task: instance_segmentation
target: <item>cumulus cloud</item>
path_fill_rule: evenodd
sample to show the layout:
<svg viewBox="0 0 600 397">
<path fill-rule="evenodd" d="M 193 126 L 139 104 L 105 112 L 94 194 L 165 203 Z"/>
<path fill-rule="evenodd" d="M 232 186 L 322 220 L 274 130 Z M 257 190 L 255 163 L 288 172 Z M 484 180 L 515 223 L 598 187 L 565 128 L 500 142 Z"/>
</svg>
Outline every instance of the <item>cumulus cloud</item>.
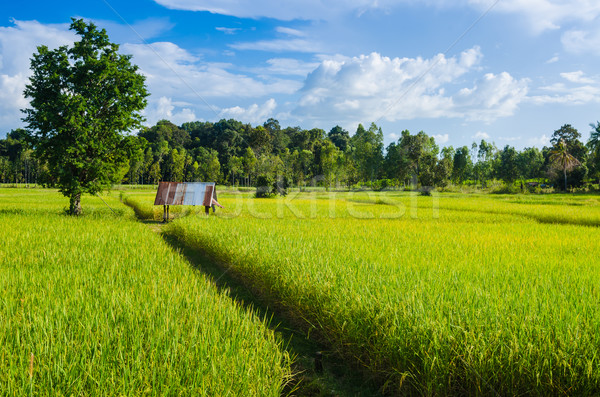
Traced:
<svg viewBox="0 0 600 397">
<path fill-rule="evenodd" d="M 600 82 L 596 79 L 586 76 L 584 72 L 580 71 L 560 73 L 560 75 L 566 82 L 562 81 L 546 86 L 540 87 L 539 90 L 545 94 L 534 95 L 529 98 L 531 102 L 539 105 L 550 104 L 558 104 L 577 105 L 589 103 L 600 103 Z"/>
<path fill-rule="evenodd" d="M 501 141 L 510 142 L 515 142 L 521 140 L 522 138 L 521 136 L 513 137 L 507 137 L 501 136 L 497 138 L 499 139 L 497 140 Z"/>
<path fill-rule="evenodd" d="M 473 134 L 472 138 L 477 139 L 490 139 L 490 135 L 484 132 L 479 131 L 474 135 Z"/>
<path fill-rule="evenodd" d="M 385 118 L 390 121 L 419 118 L 462 117 L 472 120 L 492 121 L 496 118 L 511 115 L 526 95 L 528 81 L 515 79 L 507 73 L 487 74 L 472 87 L 463 89 L 454 95 L 446 95 L 446 87 L 456 83 L 468 73 L 476 70 L 482 56 L 480 49 L 476 47 L 465 51 L 457 57 L 447 58 L 441 54 L 430 59 L 414 58 L 390 58 L 374 53 L 344 60 L 324 60 L 306 79 L 295 114 L 308 118 L 327 120 L 331 118 L 354 120 Z"/>
<path fill-rule="evenodd" d="M 261 105 L 253 104 L 246 108 L 238 106 L 222 109 L 220 113 L 220 117 L 233 118 L 254 124 L 262 123 L 269 118 L 274 117 L 274 112 L 277 106 L 276 101 L 272 98 Z"/>
<path fill-rule="evenodd" d="M 454 98 L 455 102 L 455 111 L 461 114 L 469 120 L 476 120 L 490 122 L 498 118 L 513 115 L 519 105 L 527 96 L 529 82 L 527 79 L 517 80 L 505 71 L 497 75 L 490 73 L 486 74 L 478 81 L 474 87 L 470 89 L 466 88 L 461 90 Z"/>
<path fill-rule="evenodd" d="M 573 72 L 570 72 L 560 73 L 560 76 L 569 81 L 575 83 L 579 83 L 590 84 L 594 83 L 594 80 L 590 78 L 584 77 L 584 72 L 582 71 L 577 71 Z"/>
<path fill-rule="evenodd" d="M 204 62 L 200 57 L 170 42 L 158 42 L 150 45 L 130 44 L 122 46 L 124 52 L 133 54 L 135 62 L 140 66 L 140 70 L 146 75 L 149 88 L 152 93 L 158 96 L 185 98 L 190 101 L 205 102 L 203 98 L 214 97 L 257 97 L 264 96 L 274 93 L 282 93 L 289 94 L 295 92 L 299 87 L 299 83 L 293 80 L 273 79 L 267 82 L 244 75 L 229 72 L 233 65 L 225 64 Z"/>
<path fill-rule="evenodd" d="M 444 144 L 448 142 L 449 140 L 449 134 L 435 134 L 437 135 L 433 135 L 437 144 Z"/>
<path fill-rule="evenodd" d="M 170 42 L 158 42 L 150 45 L 131 43 L 121 45 L 120 52 L 133 55 L 133 61 L 147 78 L 146 82 L 152 95 L 145 113 L 149 123 L 165 117 L 178 123 L 194 119 L 199 108 L 213 108 L 209 103 L 215 98 L 254 98 L 276 94 L 292 94 L 302 86 L 300 82 L 268 75 L 258 78 L 232 71 L 233 65 L 206 62 L 201 56 L 192 53 Z M 22 125 L 20 109 L 25 108 L 28 104 L 22 93 L 30 75 L 29 61 L 37 46 L 44 44 L 51 48 L 56 48 L 62 45 L 71 45 L 77 38 L 75 34 L 69 30 L 69 24 L 53 25 L 45 25 L 35 21 L 12 21 L 12 26 L 0 27 L 0 131 L 4 132 Z M 269 64 L 274 68 L 283 68 L 286 62 L 274 61 Z M 297 68 L 303 68 L 302 63 L 296 63 Z M 147 34 L 151 34 L 152 29 L 147 27 Z M 287 66 L 293 66 L 289 61 Z"/>
<path fill-rule="evenodd" d="M 148 105 L 142 113 L 146 119 L 146 124 L 151 125 L 156 124 L 159 120 L 166 119 L 177 125 L 180 125 L 184 123 L 199 120 L 191 109 L 191 104 L 183 102 L 173 102 L 172 98 L 168 98 L 163 96 L 156 100 L 151 97 Z"/>
<path fill-rule="evenodd" d="M 600 29 L 595 26 L 587 30 L 575 29 L 577 30 L 571 30 L 564 33 L 561 38 L 561 42 L 566 50 L 572 53 L 581 54 L 595 54 L 597 49 L 600 45 Z"/>
<path fill-rule="evenodd" d="M 550 146 L 550 137 L 545 134 L 541 135 L 543 136 L 535 137 L 528 139 L 528 143 L 529 145 L 539 147 Z"/>
<path fill-rule="evenodd" d="M 27 107 L 28 103 L 23 96 L 23 91 L 31 74 L 30 69 L 30 59 L 37 50 L 37 46 L 42 45 L 53 48 L 72 43 L 75 37 L 73 33 L 68 30 L 68 25 L 43 25 L 36 21 L 22 21 L 12 20 L 12 26 L 0 27 L 0 132 L 4 132 L 22 125 L 20 120 L 22 116 L 20 109 Z"/>
</svg>

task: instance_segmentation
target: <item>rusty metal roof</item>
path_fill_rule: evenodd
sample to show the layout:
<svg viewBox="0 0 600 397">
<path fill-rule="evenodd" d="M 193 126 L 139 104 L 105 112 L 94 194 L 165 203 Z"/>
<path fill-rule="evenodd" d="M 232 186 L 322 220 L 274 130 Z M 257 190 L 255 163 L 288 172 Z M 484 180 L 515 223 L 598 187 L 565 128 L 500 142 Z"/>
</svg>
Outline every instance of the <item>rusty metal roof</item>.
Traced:
<svg viewBox="0 0 600 397">
<path fill-rule="evenodd" d="M 194 205 L 211 206 L 214 202 L 218 205 L 216 202 L 215 182 L 160 182 L 155 200 L 154 205 Z"/>
</svg>

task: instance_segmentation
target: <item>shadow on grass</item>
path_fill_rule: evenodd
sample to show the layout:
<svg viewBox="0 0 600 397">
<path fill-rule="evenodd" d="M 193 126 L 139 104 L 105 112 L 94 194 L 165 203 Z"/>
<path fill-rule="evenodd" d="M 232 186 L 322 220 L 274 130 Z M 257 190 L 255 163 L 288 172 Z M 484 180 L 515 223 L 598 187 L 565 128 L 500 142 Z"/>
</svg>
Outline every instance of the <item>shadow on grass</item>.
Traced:
<svg viewBox="0 0 600 397">
<path fill-rule="evenodd" d="M 174 236 L 163 232 L 160 227 L 164 224 L 160 221 L 141 221 L 160 233 L 165 242 L 185 257 L 191 265 L 209 277 L 219 290 L 226 290 L 231 298 L 238 302 L 242 307 L 265 319 L 268 326 L 285 341 L 284 347 L 293 359 L 292 369 L 294 373 L 294 377 L 282 395 L 305 396 L 380 396 L 377 385 L 373 384 L 357 371 L 353 370 L 349 363 L 328 350 L 327 347 L 305 332 L 302 327 L 294 324 L 294 319 L 287 316 L 280 308 L 275 308 L 245 285 L 243 281 L 230 269 L 226 269 L 217 262 L 201 251 L 187 246 Z M 320 365 L 314 362 L 318 352 L 322 352 L 322 372 L 314 367 Z"/>
</svg>

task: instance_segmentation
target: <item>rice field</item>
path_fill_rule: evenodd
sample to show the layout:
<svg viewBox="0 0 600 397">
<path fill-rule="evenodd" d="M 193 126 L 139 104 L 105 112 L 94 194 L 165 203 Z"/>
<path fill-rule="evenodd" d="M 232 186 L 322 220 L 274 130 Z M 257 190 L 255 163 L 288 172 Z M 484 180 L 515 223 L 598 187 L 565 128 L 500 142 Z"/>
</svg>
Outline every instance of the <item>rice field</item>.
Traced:
<svg viewBox="0 0 600 397">
<path fill-rule="evenodd" d="M 382 391 L 392 394 L 448 395 L 596 395 L 600 393 L 600 245 L 600 201 L 594 196 L 550 195 L 495 196 L 437 195 L 426 197 L 408 193 L 293 193 L 286 198 L 255 200 L 244 194 L 218 196 L 226 209 L 211 217 L 182 213 L 165 230 L 195 249 L 207 252 L 249 283 L 326 339 L 332 349 L 362 367 L 364 372 L 380 382 Z M 127 197 L 128 201 L 153 217 L 151 192 Z"/>
<path fill-rule="evenodd" d="M 84 217 L 74 218 L 63 214 L 69 201 L 53 190 L 2 188 L 0 192 L 0 345 L 0 394 L 4 396 L 49 395 L 57 396 L 220 395 L 279 396 L 290 376 L 290 361 L 279 340 L 260 318 L 240 306 L 226 294 L 218 291 L 200 272 L 194 269 L 158 235 L 136 220 L 132 210 L 120 202 L 117 193 L 99 198 L 84 196 Z"/>
</svg>

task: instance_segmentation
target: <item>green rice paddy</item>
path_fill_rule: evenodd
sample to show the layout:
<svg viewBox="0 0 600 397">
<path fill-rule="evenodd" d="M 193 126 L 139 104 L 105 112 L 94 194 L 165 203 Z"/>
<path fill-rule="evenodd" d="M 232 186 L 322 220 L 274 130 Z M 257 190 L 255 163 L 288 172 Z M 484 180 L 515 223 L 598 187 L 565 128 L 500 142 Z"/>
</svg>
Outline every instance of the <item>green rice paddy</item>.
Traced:
<svg viewBox="0 0 600 397">
<path fill-rule="evenodd" d="M 272 301 L 284 307 L 324 337 L 334 350 L 362 366 L 365 372 L 378 379 L 385 391 L 392 394 L 577 395 L 600 393 L 600 268 L 599 225 L 600 207 L 594 196 L 445 196 L 425 197 L 401 193 L 296 194 L 289 198 L 258 200 L 238 195 L 220 199 L 227 209 L 216 216 L 184 216 L 169 224 L 167 231 L 188 245 L 207 252 L 240 275 Z"/>
<path fill-rule="evenodd" d="M 189 248 L 209 255 L 227 273 L 233 274 L 266 301 L 331 348 L 324 356 L 339 355 L 384 393 L 392 395 L 597 395 L 600 389 L 600 200 L 590 195 L 480 195 L 436 194 L 432 198 L 404 192 L 294 192 L 284 199 L 253 199 L 250 193 L 219 192 L 219 200 L 226 208 L 206 218 L 203 208 L 170 207 L 174 219 L 161 231 Z M 65 199 L 53 190 L 1 189 L 0 194 L 0 352 L 0 389 L 7 395 L 39 394 L 74 395 L 197 395 L 280 395 L 291 376 L 290 358 L 265 322 L 219 291 L 155 233 L 134 218 L 161 221 L 163 208 L 153 206 L 154 191 L 135 190 L 103 197 L 111 210 L 98 198 L 84 198 L 84 217 L 74 219 L 63 214 Z"/>
<path fill-rule="evenodd" d="M 289 361 L 279 341 L 260 318 L 242 308 L 223 293 L 218 292 L 212 284 L 146 226 L 136 221 L 131 210 L 119 202 L 117 195 L 102 197 L 111 210 L 98 198 L 84 197 L 84 217 L 75 218 L 64 215 L 65 199 L 54 190 L 0 189 L 0 355 L 0 394 L 10 396 L 37 395 L 88 395 L 234 395 L 279 396 L 290 375 Z"/>
</svg>

